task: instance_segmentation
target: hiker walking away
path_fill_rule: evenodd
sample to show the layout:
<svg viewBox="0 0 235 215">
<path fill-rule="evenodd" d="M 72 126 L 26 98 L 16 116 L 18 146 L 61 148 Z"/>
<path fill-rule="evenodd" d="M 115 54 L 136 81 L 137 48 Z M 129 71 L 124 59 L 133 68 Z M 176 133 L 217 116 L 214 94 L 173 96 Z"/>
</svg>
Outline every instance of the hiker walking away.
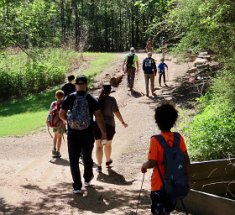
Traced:
<svg viewBox="0 0 235 215">
<path fill-rule="evenodd" d="M 146 47 L 145 47 L 147 54 L 149 52 L 153 52 L 153 43 L 151 39 L 152 38 L 149 38 L 146 43 Z"/>
<path fill-rule="evenodd" d="M 131 92 L 133 90 L 135 75 L 135 73 L 139 71 L 139 68 L 138 57 L 135 53 L 135 51 L 134 47 L 132 47 L 130 48 L 130 52 L 125 58 L 123 64 L 123 71 L 127 73 L 127 78 L 128 86 L 130 89 Z"/>
<path fill-rule="evenodd" d="M 153 171 L 151 179 L 151 210 L 152 214 L 163 215 L 168 215 L 175 207 L 177 199 L 180 195 L 185 196 L 189 189 L 189 170 L 190 162 L 183 136 L 175 132 L 171 132 L 171 129 L 174 125 L 177 119 L 178 115 L 177 110 L 170 104 L 163 104 L 156 108 L 155 113 L 155 120 L 161 132 L 159 135 L 153 136 L 151 137 L 149 150 L 148 157 L 148 161 L 143 164 L 141 169 L 142 173 L 147 172 L 147 169 L 153 168 Z M 180 188 L 176 189 L 172 184 L 178 184 L 173 179 L 180 181 Z M 175 152 L 174 156 L 169 152 Z M 166 189 L 170 187 L 172 189 Z M 168 158 L 172 160 L 166 159 Z"/>
<path fill-rule="evenodd" d="M 144 72 L 145 80 L 146 92 L 146 96 L 149 96 L 149 81 L 150 79 L 150 83 L 151 91 L 152 95 L 154 95 L 154 81 L 157 70 L 155 61 L 152 57 L 152 52 L 148 52 L 148 57 L 144 59 L 143 63 L 142 68 Z"/>
<path fill-rule="evenodd" d="M 62 90 L 58 90 L 55 94 L 56 101 L 54 101 L 51 103 L 48 116 L 46 120 L 46 123 L 48 127 L 48 130 L 50 133 L 49 128 L 50 127 L 54 128 L 53 129 L 53 142 L 52 157 L 56 158 L 60 158 L 61 156 L 60 150 L 62 141 L 63 134 L 65 133 L 65 126 L 61 119 L 59 117 L 59 111 L 64 97 L 64 93 Z"/>
<path fill-rule="evenodd" d="M 164 86 L 165 85 L 166 87 L 166 77 L 165 76 L 166 68 L 168 73 L 168 67 L 166 63 L 164 63 L 164 57 L 163 59 L 162 57 L 161 62 L 158 66 L 159 76 L 159 86 L 161 86 L 161 80 L 163 75 Z"/>
<path fill-rule="evenodd" d="M 97 166 L 97 172 L 100 173 L 102 172 L 102 167 L 103 149 L 106 159 L 106 167 L 108 167 L 112 164 L 113 160 L 111 159 L 112 145 L 112 140 L 114 136 L 115 132 L 115 122 L 114 115 L 117 117 L 124 127 L 128 126 L 124 120 L 119 110 L 116 99 L 114 97 L 110 96 L 111 90 L 111 85 L 109 84 L 104 84 L 98 100 L 102 114 L 103 114 L 106 128 L 107 136 L 107 142 L 102 141 L 101 138 L 101 132 L 99 128 L 95 122 L 94 131 L 96 142 L 96 155 L 98 168 Z"/>
<path fill-rule="evenodd" d="M 68 152 L 69 156 L 71 173 L 73 180 L 73 192 L 76 194 L 83 194 L 81 176 L 79 165 L 79 160 L 81 152 L 83 154 L 84 172 L 83 176 L 84 180 L 84 185 L 89 186 L 91 181 L 94 177 L 93 172 L 93 168 L 92 151 L 94 146 L 93 123 L 93 116 L 95 116 L 96 121 L 101 131 L 101 140 L 106 139 L 106 134 L 104 122 L 103 117 L 99 108 L 99 105 L 97 100 L 86 91 L 88 90 L 87 83 L 87 78 L 84 76 L 78 76 L 75 81 L 76 92 L 69 95 L 64 99 L 60 112 L 60 117 L 64 123 L 67 123 L 68 127 L 67 142 L 68 140 Z"/>
<path fill-rule="evenodd" d="M 167 54 L 168 46 L 167 41 L 165 37 L 162 37 L 162 42 L 161 40 L 162 48 L 162 57 L 165 58 L 166 52 Z"/>
<path fill-rule="evenodd" d="M 64 97 L 65 97 L 74 92 L 75 92 L 75 86 L 73 82 L 75 78 L 75 77 L 74 75 L 70 75 L 67 77 L 68 81 L 65 85 L 64 83 L 64 87 L 63 85 L 62 89 L 64 93 Z"/>
</svg>

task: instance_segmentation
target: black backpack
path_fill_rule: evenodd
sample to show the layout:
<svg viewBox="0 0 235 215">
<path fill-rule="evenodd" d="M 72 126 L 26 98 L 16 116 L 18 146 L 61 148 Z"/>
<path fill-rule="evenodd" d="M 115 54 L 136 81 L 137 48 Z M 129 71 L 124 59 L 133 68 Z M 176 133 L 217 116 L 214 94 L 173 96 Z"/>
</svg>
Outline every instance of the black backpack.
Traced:
<svg viewBox="0 0 235 215">
<path fill-rule="evenodd" d="M 169 199 L 174 202 L 178 200 L 182 200 L 188 193 L 189 192 L 188 177 L 186 167 L 186 163 L 184 153 L 181 151 L 179 146 L 180 142 L 180 137 L 179 133 L 175 132 L 174 133 L 174 139 L 173 146 L 171 147 L 170 148 L 162 135 L 157 135 L 155 136 L 163 148 L 164 150 L 164 161 L 165 174 L 163 179 L 163 177 L 158 166 L 157 167 L 160 177 L 163 183 L 163 190 L 164 190 L 167 197 Z"/>
<path fill-rule="evenodd" d="M 133 68 L 134 54 L 130 54 L 129 56 L 128 54 L 126 65 L 127 69 Z"/>
</svg>

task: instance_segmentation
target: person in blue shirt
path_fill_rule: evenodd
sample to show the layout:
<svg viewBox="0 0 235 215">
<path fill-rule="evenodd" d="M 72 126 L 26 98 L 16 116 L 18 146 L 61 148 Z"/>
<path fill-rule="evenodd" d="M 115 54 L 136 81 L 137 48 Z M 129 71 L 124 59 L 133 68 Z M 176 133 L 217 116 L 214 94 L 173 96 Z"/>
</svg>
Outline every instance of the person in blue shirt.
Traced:
<svg viewBox="0 0 235 215">
<path fill-rule="evenodd" d="M 148 52 L 148 57 L 144 59 L 143 63 L 142 68 L 144 72 L 145 79 L 146 91 L 146 96 L 149 96 L 149 81 L 150 79 L 151 91 L 152 95 L 154 95 L 154 80 L 157 70 L 155 61 L 152 57 L 152 52 Z"/>
<path fill-rule="evenodd" d="M 158 65 L 159 77 L 159 86 L 161 86 L 161 79 L 163 75 L 163 79 L 165 86 L 166 84 L 165 81 L 166 83 L 165 73 L 166 71 L 165 70 L 166 68 L 168 73 L 168 68 L 167 64 L 164 63 L 164 59 L 161 59 L 161 63 Z"/>
</svg>

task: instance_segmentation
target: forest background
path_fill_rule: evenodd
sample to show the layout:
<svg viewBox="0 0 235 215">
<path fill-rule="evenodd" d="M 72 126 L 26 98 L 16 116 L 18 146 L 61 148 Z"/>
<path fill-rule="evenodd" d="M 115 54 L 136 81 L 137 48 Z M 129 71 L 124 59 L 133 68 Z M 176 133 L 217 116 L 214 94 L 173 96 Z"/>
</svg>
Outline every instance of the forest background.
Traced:
<svg viewBox="0 0 235 215">
<path fill-rule="evenodd" d="M 221 67 L 212 78 L 211 86 L 204 95 L 198 98 L 194 104 L 195 115 L 191 121 L 182 124 L 182 129 L 187 137 L 192 158 L 196 160 L 212 159 L 230 157 L 235 150 L 235 90 L 235 75 L 234 71 L 235 65 L 235 3 L 231 0 L 144 0 L 140 1 L 134 0 L 54 0 L 0 0 L 0 96 L 1 102 L 0 107 L 1 130 L 4 130 L 3 124 L 10 124 L 16 120 L 9 122 L 9 115 L 14 116 L 17 110 L 23 120 L 23 110 L 27 110 L 25 101 L 35 104 L 30 110 L 35 111 L 35 107 L 42 108 L 42 104 L 48 107 L 47 101 L 52 98 L 56 87 L 63 82 L 72 64 L 84 56 L 91 56 L 100 63 L 101 67 L 87 73 L 91 85 L 94 77 L 104 64 L 112 61 L 113 57 L 107 53 L 98 54 L 94 52 L 118 52 L 127 51 L 132 45 L 137 49 L 145 47 L 146 41 L 150 37 L 154 42 L 154 48 L 157 52 L 164 36 L 167 40 L 172 53 L 184 60 L 188 52 L 195 53 L 206 51 L 213 55 L 215 60 L 219 62 Z M 1 136 L 10 135 L 1 132 Z M 44 91 L 43 95 L 36 94 Z M 25 106 L 19 106 L 23 102 Z M 88 51 L 93 53 L 83 53 Z"/>
</svg>

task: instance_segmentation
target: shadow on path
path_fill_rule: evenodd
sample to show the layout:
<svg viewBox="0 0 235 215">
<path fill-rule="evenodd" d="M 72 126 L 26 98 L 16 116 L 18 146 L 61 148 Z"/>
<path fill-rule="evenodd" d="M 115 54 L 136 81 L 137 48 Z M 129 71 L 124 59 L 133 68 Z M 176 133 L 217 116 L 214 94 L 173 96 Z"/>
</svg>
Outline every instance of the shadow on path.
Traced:
<svg viewBox="0 0 235 215">
<path fill-rule="evenodd" d="M 120 185 L 130 185 L 136 180 L 126 181 L 126 180 L 123 175 L 120 174 L 115 171 L 111 168 L 108 168 L 108 175 L 103 173 L 101 173 L 97 176 L 97 180 L 105 183 Z"/>
<path fill-rule="evenodd" d="M 139 190 L 128 189 L 128 185 L 123 189 L 105 189 L 105 187 L 96 185 L 94 186 L 87 187 L 84 195 L 74 194 L 72 192 L 71 183 L 58 183 L 53 186 L 43 189 L 33 184 L 28 184 L 23 187 L 27 193 L 31 192 L 36 194 L 36 199 L 28 199 L 18 204 L 17 206 L 9 204 L 2 198 L 0 198 L 0 213 L 8 215 L 23 215 L 28 214 L 32 215 L 53 214 L 79 214 L 88 212 L 89 213 L 105 213 L 112 209 L 119 210 L 123 211 L 123 214 L 133 214 L 136 208 L 139 192 Z M 149 204 L 148 191 L 142 190 L 140 204 L 139 203 L 141 210 L 149 210 Z M 116 173 L 112 172 L 111 175 L 113 174 L 117 177 Z"/>
</svg>

